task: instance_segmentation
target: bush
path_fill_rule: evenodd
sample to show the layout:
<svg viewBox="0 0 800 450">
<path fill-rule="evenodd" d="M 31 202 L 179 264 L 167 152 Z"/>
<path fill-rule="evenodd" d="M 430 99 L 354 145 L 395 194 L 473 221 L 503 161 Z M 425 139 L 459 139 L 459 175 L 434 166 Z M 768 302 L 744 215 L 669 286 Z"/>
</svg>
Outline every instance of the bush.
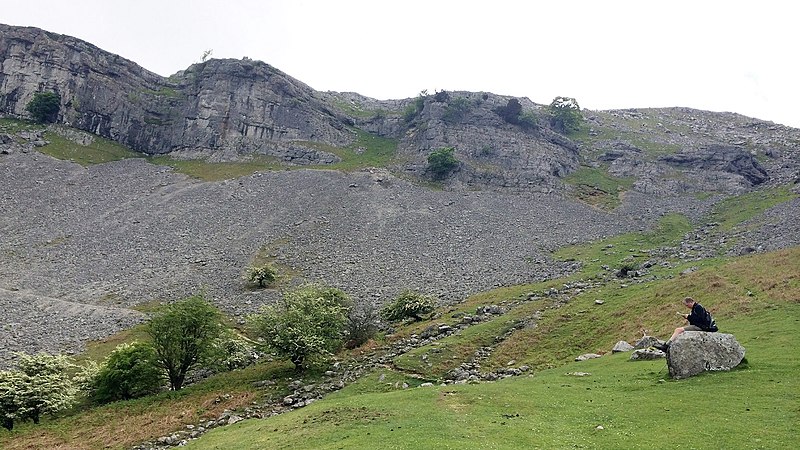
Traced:
<svg viewBox="0 0 800 450">
<path fill-rule="evenodd" d="M 249 320 L 255 334 L 264 341 L 266 345 L 279 356 L 289 358 L 294 364 L 297 371 L 304 371 L 312 361 L 326 357 L 339 349 L 345 334 L 346 313 L 351 304 L 347 295 L 339 289 L 308 285 L 304 285 L 284 294 L 279 303 L 262 308 L 261 313 L 250 316 Z"/>
<path fill-rule="evenodd" d="M 458 166 L 458 161 L 454 155 L 455 148 L 451 147 L 443 148 L 434 151 L 427 157 L 428 165 L 428 169 L 433 173 L 435 177 L 440 178 L 444 176 Z"/>
<path fill-rule="evenodd" d="M 390 322 L 394 322 L 404 320 L 410 318 L 417 321 L 422 320 L 422 315 L 430 314 L 435 310 L 436 302 L 433 297 L 407 290 L 402 293 L 391 303 L 385 306 L 381 312 L 384 319 Z"/>
<path fill-rule="evenodd" d="M 556 97 L 548 107 L 551 125 L 558 130 L 565 133 L 570 133 L 579 130 L 582 119 L 580 108 L 577 102 L 574 98 L 564 97 Z"/>
<path fill-rule="evenodd" d="M 250 282 L 257 283 L 261 287 L 265 287 L 271 285 L 277 279 L 277 271 L 269 264 L 263 264 L 265 265 L 251 267 L 248 269 L 247 278 Z"/>
<path fill-rule="evenodd" d="M 96 375 L 94 382 L 93 400 L 99 403 L 107 403 L 120 400 L 127 400 L 157 393 L 162 385 L 163 375 L 156 362 L 156 353 L 151 345 L 140 342 L 134 342 L 129 344 L 121 344 L 114 349 Z"/>
<path fill-rule="evenodd" d="M 378 330 L 377 325 L 379 314 L 375 304 L 363 301 L 356 304 L 350 309 L 347 319 L 347 341 L 344 346 L 351 349 L 362 345 L 374 337 Z"/>
<path fill-rule="evenodd" d="M 31 115 L 36 122 L 43 123 L 51 123 L 56 121 L 60 107 L 60 99 L 58 95 L 52 92 L 43 92 L 39 93 L 35 93 L 33 99 L 27 104 L 26 109 Z"/>
<path fill-rule="evenodd" d="M 196 295 L 165 307 L 150 320 L 147 326 L 147 332 L 151 336 L 156 355 L 157 364 L 166 371 L 172 391 L 181 389 L 189 370 L 213 356 L 216 342 L 223 334 L 224 328 L 221 322 L 222 317 L 219 311 L 205 300 L 202 295 Z"/>
<path fill-rule="evenodd" d="M 246 367 L 255 363 L 259 356 L 254 347 L 246 340 L 237 336 L 233 333 L 228 333 L 225 337 L 218 342 L 220 369 L 229 371 Z"/>
<path fill-rule="evenodd" d="M 0 371 L 0 420 L 1 425 L 10 431 L 13 427 L 15 420 L 25 421 L 30 420 L 38 424 L 42 415 L 47 414 L 52 414 L 70 407 L 74 404 L 77 391 L 73 382 L 68 373 L 76 368 L 66 357 L 59 355 L 51 355 L 44 353 L 30 355 L 19 353 L 18 370 L 6 371 Z"/>
</svg>

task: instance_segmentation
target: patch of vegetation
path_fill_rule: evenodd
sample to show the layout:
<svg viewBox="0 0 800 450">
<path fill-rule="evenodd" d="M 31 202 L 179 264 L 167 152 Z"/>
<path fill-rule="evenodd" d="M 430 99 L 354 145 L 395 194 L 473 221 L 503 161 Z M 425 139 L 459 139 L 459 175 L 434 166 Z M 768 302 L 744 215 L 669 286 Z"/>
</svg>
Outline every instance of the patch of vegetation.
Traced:
<svg viewBox="0 0 800 450">
<path fill-rule="evenodd" d="M 274 283 L 277 278 L 277 270 L 270 264 L 266 263 L 258 266 L 253 266 L 248 269 L 247 278 L 249 282 L 258 284 L 258 286 L 263 288 L 269 286 Z"/>
<path fill-rule="evenodd" d="M 62 160 L 72 161 L 83 166 L 87 166 L 95 164 L 99 164 L 126 159 L 144 157 L 141 153 L 135 152 L 120 144 L 94 135 L 91 143 L 85 146 L 72 141 L 52 131 L 48 131 L 43 135 L 49 144 L 37 149 L 43 153 Z"/>
<path fill-rule="evenodd" d="M 428 170 L 433 174 L 434 178 L 443 178 L 458 166 L 459 162 L 457 158 L 454 156 L 455 148 L 453 147 L 444 147 L 430 153 L 427 159 L 428 163 Z"/>
<path fill-rule="evenodd" d="M 396 155 L 398 140 L 379 136 L 369 133 L 359 129 L 354 129 L 356 136 L 355 141 L 351 144 L 344 148 L 329 147 L 327 146 L 323 149 L 342 158 L 340 162 L 330 165 L 323 166 L 322 168 L 329 169 L 347 171 L 355 171 L 372 167 L 388 167 L 394 160 Z"/>
<path fill-rule="evenodd" d="M 574 172 L 564 177 L 564 182 L 572 185 L 576 187 L 577 198 L 591 205 L 599 207 L 603 209 L 612 209 L 618 206 L 621 202 L 621 195 L 627 190 L 632 188 L 634 181 L 632 178 L 619 178 L 609 175 L 605 168 L 598 168 L 583 166 Z"/>
<path fill-rule="evenodd" d="M 710 219 L 720 223 L 720 229 L 726 231 L 743 222 L 751 219 L 763 212 L 779 204 L 789 201 L 798 197 L 796 193 L 792 192 L 789 186 L 783 186 L 772 188 L 754 191 L 726 199 L 716 205 Z"/>
<path fill-rule="evenodd" d="M 159 165 L 172 167 L 176 172 L 184 174 L 190 177 L 206 181 L 219 181 L 247 176 L 260 171 L 267 171 L 282 170 L 287 168 L 275 158 L 261 155 L 252 155 L 248 161 L 238 162 L 222 162 L 214 163 L 203 160 L 189 160 L 175 159 L 167 155 L 148 157 L 148 162 Z"/>
<path fill-rule="evenodd" d="M 5 133 L 12 134 L 24 131 L 36 131 L 46 129 L 43 125 L 27 120 L 23 120 L 11 118 L 0 118 L 0 131 Z"/>
</svg>

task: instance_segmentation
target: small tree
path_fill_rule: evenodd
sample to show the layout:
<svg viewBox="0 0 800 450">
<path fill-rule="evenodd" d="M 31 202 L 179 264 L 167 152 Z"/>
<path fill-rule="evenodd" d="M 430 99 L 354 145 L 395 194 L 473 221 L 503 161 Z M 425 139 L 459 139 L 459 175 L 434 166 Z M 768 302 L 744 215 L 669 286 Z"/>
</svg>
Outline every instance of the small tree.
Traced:
<svg viewBox="0 0 800 450">
<path fill-rule="evenodd" d="M 422 315 L 429 314 L 435 310 L 436 302 L 433 297 L 424 295 L 410 290 L 407 290 L 402 293 L 391 303 L 386 305 L 381 312 L 384 319 L 390 322 L 400 321 L 409 318 L 411 318 L 417 321 L 422 320 Z"/>
<path fill-rule="evenodd" d="M 270 349 L 280 356 L 289 358 L 294 364 L 297 371 L 304 371 L 312 360 L 329 355 L 340 348 L 344 335 L 344 327 L 347 319 L 346 312 L 351 305 L 350 300 L 345 293 L 338 289 L 322 287 L 314 285 L 304 285 L 286 293 L 277 304 L 263 307 L 261 313 L 250 316 L 250 323 L 257 336 L 261 338 Z"/>
<path fill-rule="evenodd" d="M 277 271 L 269 264 L 262 264 L 264 265 L 251 267 L 248 269 L 247 278 L 250 282 L 257 283 L 261 287 L 265 287 L 273 283 L 277 277 Z"/>
<path fill-rule="evenodd" d="M 439 178 L 443 177 L 458 166 L 458 161 L 454 155 L 455 148 L 451 147 L 447 147 L 436 150 L 429 154 L 427 159 L 428 163 L 428 169 L 433 173 L 435 177 Z"/>
<path fill-rule="evenodd" d="M 42 92 L 38 93 L 35 93 L 33 99 L 27 104 L 26 109 L 31 115 L 36 122 L 43 123 L 51 123 L 56 121 L 60 107 L 60 99 L 58 95 L 52 92 Z"/>
<path fill-rule="evenodd" d="M 167 306 L 150 320 L 147 327 L 147 332 L 151 336 L 156 356 L 157 364 L 165 370 L 172 390 L 179 390 L 183 385 L 188 371 L 213 353 L 215 341 L 221 336 L 224 330 L 221 320 L 221 315 L 219 311 L 205 300 L 202 295 L 196 295 Z"/>
<path fill-rule="evenodd" d="M 556 97 L 548 107 L 550 117 L 551 125 L 560 131 L 566 133 L 570 133 L 579 130 L 582 119 L 580 108 L 577 102 L 574 98 L 566 97 Z"/>
<path fill-rule="evenodd" d="M 34 355 L 19 353 L 18 370 L 0 372 L 0 420 L 3 427 L 12 430 L 15 420 L 25 421 L 30 420 L 38 424 L 42 415 L 55 413 L 68 408 L 73 405 L 77 391 L 73 382 L 68 373 L 76 367 L 64 356 L 41 353 Z"/>
<path fill-rule="evenodd" d="M 94 400 L 100 403 L 107 403 L 115 401 L 132 399 L 152 394 L 158 392 L 162 384 L 163 375 L 156 362 L 156 353 L 152 346 L 146 343 L 138 342 L 122 344 L 116 347 L 108 357 L 94 379 Z"/>
</svg>

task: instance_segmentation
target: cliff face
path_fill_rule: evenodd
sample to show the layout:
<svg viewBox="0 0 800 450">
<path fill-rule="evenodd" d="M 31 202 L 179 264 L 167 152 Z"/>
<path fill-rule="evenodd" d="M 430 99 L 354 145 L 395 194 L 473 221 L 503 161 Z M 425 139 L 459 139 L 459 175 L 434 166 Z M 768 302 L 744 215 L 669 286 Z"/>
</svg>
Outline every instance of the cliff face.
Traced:
<svg viewBox="0 0 800 450">
<path fill-rule="evenodd" d="M 797 177 L 799 130 L 728 113 L 712 113 L 682 108 L 606 111 L 583 111 L 582 131 L 567 136 L 550 127 L 546 108 L 527 99 L 515 99 L 519 115 L 510 118 L 503 112 L 511 103 L 511 97 L 475 92 L 439 92 L 412 99 L 379 101 L 353 93 L 321 93 L 263 62 L 248 60 L 212 60 L 196 64 L 166 79 L 130 61 L 77 39 L 36 29 L 0 25 L 0 114 L 27 117 L 25 108 L 36 92 L 55 91 L 62 101 L 58 122 L 103 136 L 142 152 L 188 158 L 202 157 L 214 161 L 239 159 L 242 155 L 261 154 L 276 157 L 288 164 L 329 164 L 341 160 L 333 153 L 336 147 L 357 153 L 366 150 L 356 139 L 360 130 L 394 140 L 398 144 L 390 169 L 429 179 L 427 157 L 434 149 L 453 147 L 460 164 L 441 181 L 453 188 L 509 187 L 545 192 L 569 188 L 563 178 L 584 164 L 617 177 L 634 178 L 633 188 L 641 192 L 669 195 L 685 192 L 740 192 L 771 180 L 783 182 Z"/>
<path fill-rule="evenodd" d="M 195 65 L 169 78 L 164 78 L 146 70 L 130 61 L 77 39 L 36 29 L 0 25 L 0 112 L 24 117 L 26 105 L 37 91 L 55 91 L 62 100 L 59 122 L 110 138 L 136 150 L 152 154 L 160 154 L 182 149 L 203 150 L 229 150 L 277 154 L 291 159 L 293 154 L 303 156 L 302 145 L 293 141 L 315 141 L 337 146 L 348 144 L 354 138 L 343 117 L 338 117 L 319 99 L 311 88 L 264 63 L 246 60 L 214 60 Z M 312 149 L 305 149 L 308 154 L 319 153 Z"/>
</svg>

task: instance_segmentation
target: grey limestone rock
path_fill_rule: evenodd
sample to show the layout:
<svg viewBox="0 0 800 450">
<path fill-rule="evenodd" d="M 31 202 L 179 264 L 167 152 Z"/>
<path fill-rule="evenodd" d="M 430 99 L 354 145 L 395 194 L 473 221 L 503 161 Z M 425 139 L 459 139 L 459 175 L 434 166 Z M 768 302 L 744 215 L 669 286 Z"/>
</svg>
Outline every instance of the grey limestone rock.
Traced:
<svg viewBox="0 0 800 450">
<path fill-rule="evenodd" d="M 645 348 L 641 349 L 637 349 L 633 351 L 629 359 L 633 361 L 647 360 L 651 360 L 660 359 L 665 357 L 665 353 L 660 350 L 652 348 Z"/>
<path fill-rule="evenodd" d="M 612 353 L 626 352 L 630 351 L 634 349 L 634 346 L 625 341 L 620 341 L 616 343 L 612 349 Z"/>
<path fill-rule="evenodd" d="M 678 336 L 671 344 L 667 351 L 667 362 L 670 375 L 677 379 L 690 377 L 706 371 L 727 371 L 739 365 L 745 356 L 745 350 L 732 334 L 722 333 L 694 332 L 688 331 Z"/>
</svg>

